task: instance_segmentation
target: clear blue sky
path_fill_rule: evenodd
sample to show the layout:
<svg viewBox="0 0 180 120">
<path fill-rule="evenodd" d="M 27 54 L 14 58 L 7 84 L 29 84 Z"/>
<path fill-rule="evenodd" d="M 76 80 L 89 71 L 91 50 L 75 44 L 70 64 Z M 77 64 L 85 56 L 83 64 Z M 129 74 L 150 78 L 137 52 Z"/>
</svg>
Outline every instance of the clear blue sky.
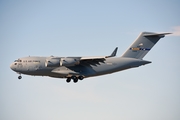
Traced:
<svg viewBox="0 0 180 120">
<path fill-rule="evenodd" d="M 0 0 L 0 54 L 1 58 L 0 77 L 0 120 L 70 120 L 74 119 L 83 120 L 159 120 L 180 120 L 180 47 L 180 0 L 138 0 L 134 1 L 126 0 L 92 0 L 88 1 L 82 0 L 50 0 Z M 138 36 L 141 31 L 162 32 L 173 32 L 174 34 L 161 39 L 149 53 L 143 58 L 152 62 L 152 64 L 108 75 L 86 79 L 75 84 L 73 83 L 67 84 L 64 79 L 58 79 L 47 77 L 37 77 L 24 75 L 22 80 L 17 79 L 18 75 L 9 68 L 10 64 L 16 59 L 30 55 L 43 56 L 48 56 L 52 55 L 59 56 L 88 56 L 109 55 L 115 47 L 119 47 L 117 56 L 120 56 Z"/>
</svg>

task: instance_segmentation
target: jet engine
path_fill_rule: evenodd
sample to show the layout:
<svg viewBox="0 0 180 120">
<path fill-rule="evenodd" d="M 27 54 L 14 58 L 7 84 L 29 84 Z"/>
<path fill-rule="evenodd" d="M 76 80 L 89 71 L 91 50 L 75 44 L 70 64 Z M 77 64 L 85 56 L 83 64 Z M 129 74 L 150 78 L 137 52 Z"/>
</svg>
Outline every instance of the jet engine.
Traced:
<svg viewBox="0 0 180 120">
<path fill-rule="evenodd" d="M 79 60 L 77 60 L 74 58 L 48 58 L 50 59 L 46 59 L 45 66 L 48 67 L 54 67 L 67 66 L 67 67 L 70 66 L 74 66 L 79 64 Z"/>
<path fill-rule="evenodd" d="M 77 60 L 73 58 L 61 58 L 60 62 L 60 66 L 74 66 L 79 64 L 79 60 Z"/>
<path fill-rule="evenodd" d="M 48 67 L 59 67 L 60 65 L 60 59 L 54 58 L 49 58 L 51 59 L 46 59 L 45 66 Z"/>
</svg>

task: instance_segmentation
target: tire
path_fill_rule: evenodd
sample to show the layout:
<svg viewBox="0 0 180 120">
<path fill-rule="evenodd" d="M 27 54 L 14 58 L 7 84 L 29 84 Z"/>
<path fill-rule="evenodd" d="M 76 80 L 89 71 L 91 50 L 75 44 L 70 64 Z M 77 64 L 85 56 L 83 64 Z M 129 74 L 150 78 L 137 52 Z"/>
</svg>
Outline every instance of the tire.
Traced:
<svg viewBox="0 0 180 120">
<path fill-rule="evenodd" d="M 66 82 L 68 83 L 71 82 L 71 78 L 67 78 Z"/>
<path fill-rule="evenodd" d="M 83 80 L 85 78 L 83 76 L 79 76 L 78 78 L 79 80 Z"/>
<path fill-rule="evenodd" d="M 72 78 L 75 84 L 76 83 L 78 82 L 78 78 L 76 76 L 72 76 Z"/>
<path fill-rule="evenodd" d="M 22 77 L 23 76 L 18 76 L 18 79 L 21 79 Z"/>
</svg>

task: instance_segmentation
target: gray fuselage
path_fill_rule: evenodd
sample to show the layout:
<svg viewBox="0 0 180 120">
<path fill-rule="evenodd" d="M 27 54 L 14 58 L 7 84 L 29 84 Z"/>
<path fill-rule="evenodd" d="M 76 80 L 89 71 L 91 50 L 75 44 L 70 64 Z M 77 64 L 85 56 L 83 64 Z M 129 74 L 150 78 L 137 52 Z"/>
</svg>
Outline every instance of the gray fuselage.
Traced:
<svg viewBox="0 0 180 120">
<path fill-rule="evenodd" d="M 139 67 L 139 66 L 147 64 L 151 62 L 133 58 L 118 57 L 106 58 L 103 62 L 99 62 L 98 64 L 80 64 L 72 66 L 67 66 L 51 67 L 47 67 L 45 64 L 47 59 L 52 58 L 50 57 L 25 57 L 17 60 L 13 63 L 11 65 L 11 69 L 15 71 L 20 74 L 34 75 L 43 76 L 47 76 L 61 78 L 66 78 L 75 75 L 75 76 L 79 76 L 81 75 L 85 77 L 89 77 L 101 75 L 108 74 L 119 71 L 135 67 Z"/>
<path fill-rule="evenodd" d="M 17 60 L 13 63 L 10 66 L 12 70 L 20 74 L 34 75 L 34 76 L 38 75 L 39 76 L 47 76 L 59 78 L 67 78 L 66 82 L 70 82 L 72 78 L 75 83 L 85 78 L 107 74 L 127 69 L 141 66 L 152 62 L 143 60 L 143 58 L 152 48 L 158 41 L 166 35 L 171 34 L 169 33 L 160 33 L 146 32 L 142 32 L 139 36 L 133 43 L 125 52 L 121 57 L 115 57 L 118 48 L 116 47 L 112 54 L 108 56 L 96 57 L 53 57 L 55 56 L 47 57 L 27 57 L 21 58 Z M 20 76 L 17 78 L 21 79 L 22 77 Z"/>
</svg>

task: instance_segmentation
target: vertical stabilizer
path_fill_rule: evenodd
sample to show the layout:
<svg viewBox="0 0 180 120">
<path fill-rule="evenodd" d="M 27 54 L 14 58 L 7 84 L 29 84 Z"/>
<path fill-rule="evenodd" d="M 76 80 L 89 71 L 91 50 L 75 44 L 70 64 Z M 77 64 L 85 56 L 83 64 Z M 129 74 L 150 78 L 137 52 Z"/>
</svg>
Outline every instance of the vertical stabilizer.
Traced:
<svg viewBox="0 0 180 120">
<path fill-rule="evenodd" d="M 158 41 L 166 35 L 168 34 L 172 34 L 170 33 L 163 33 L 157 34 L 159 33 L 146 32 L 142 32 L 139 36 L 134 42 L 122 56 L 123 57 L 127 57 L 131 58 L 142 59 L 152 48 Z"/>
</svg>

